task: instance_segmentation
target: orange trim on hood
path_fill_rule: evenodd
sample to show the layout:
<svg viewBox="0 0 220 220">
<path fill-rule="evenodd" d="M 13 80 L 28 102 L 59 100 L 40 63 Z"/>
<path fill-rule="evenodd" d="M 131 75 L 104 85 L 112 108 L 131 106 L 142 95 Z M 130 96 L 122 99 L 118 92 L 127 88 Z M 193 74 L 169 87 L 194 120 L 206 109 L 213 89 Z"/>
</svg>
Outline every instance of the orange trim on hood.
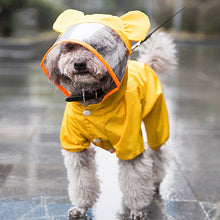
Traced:
<svg viewBox="0 0 220 220">
<path fill-rule="evenodd" d="M 55 44 L 54 46 L 50 48 L 44 56 L 42 60 L 40 65 L 47 77 L 50 79 L 49 76 L 48 72 L 44 64 L 44 62 L 46 58 L 46 57 L 50 51 L 54 48 Z M 70 92 L 69 92 L 61 85 L 54 84 L 63 92 L 63 94 L 68 97 L 70 96 Z"/>
<path fill-rule="evenodd" d="M 58 45 L 62 43 L 68 43 L 73 42 L 71 43 L 76 43 L 86 48 L 92 52 L 104 65 L 109 73 L 113 79 L 116 85 L 116 88 L 115 88 L 106 94 L 100 103 L 101 103 L 108 97 L 112 94 L 119 90 L 121 84 L 113 71 L 109 65 L 105 60 L 93 47 L 86 43 L 82 41 L 78 40 L 63 40 L 65 41 L 60 41 L 56 43 L 47 51 L 42 60 L 40 65 L 47 77 L 50 79 L 49 76 L 48 72 L 44 64 L 44 62 L 47 56 L 52 49 Z M 70 92 L 65 89 L 62 85 L 59 85 L 55 84 L 63 93 L 64 95 L 68 97 L 70 96 Z"/>
</svg>

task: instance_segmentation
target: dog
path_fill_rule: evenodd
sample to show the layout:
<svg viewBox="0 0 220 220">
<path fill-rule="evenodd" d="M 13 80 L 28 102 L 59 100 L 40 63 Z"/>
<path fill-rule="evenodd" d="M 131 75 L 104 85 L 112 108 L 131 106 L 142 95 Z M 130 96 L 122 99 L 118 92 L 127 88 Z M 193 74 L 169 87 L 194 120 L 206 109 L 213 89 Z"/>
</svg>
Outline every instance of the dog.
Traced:
<svg viewBox="0 0 220 220">
<path fill-rule="evenodd" d="M 129 212 L 129 219 L 142 219 L 146 216 L 145 209 L 151 202 L 155 191 L 159 189 L 160 184 L 164 177 L 167 160 L 166 152 L 159 148 L 167 141 L 169 134 L 168 116 L 160 82 L 155 73 L 167 73 L 172 71 L 176 63 L 176 50 L 173 41 L 164 33 L 155 34 L 139 48 L 141 62 L 130 60 L 131 50 L 131 40 L 143 40 L 149 29 L 149 21 L 146 15 L 138 11 L 130 12 L 121 17 L 106 15 L 87 15 L 75 10 L 68 10 L 59 16 L 54 25 L 54 29 L 59 31 L 61 35 L 55 44 L 45 56 L 42 62 L 42 67 L 52 82 L 66 91 L 68 98 L 61 129 L 61 144 L 63 148 L 64 163 L 67 170 L 67 176 L 69 183 L 68 191 L 71 202 L 75 206 L 69 210 L 69 219 L 84 217 L 88 209 L 92 207 L 100 196 L 100 181 L 96 174 L 97 169 L 95 161 L 95 149 L 90 147 L 90 143 L 116 154 L 119 159 L 119 173 L 120 187 L 123 194 L 124 205 Z M 149 147 L 145 148 L 140 125 L 144 122 L 147 134 Z M 125 32 L 123 27 L 127 27 L 130 31 Z M 117 22 L 111 22 L 116 18 Z M 148 28 L 142 28 L 142 24 Z"/>
</svg>

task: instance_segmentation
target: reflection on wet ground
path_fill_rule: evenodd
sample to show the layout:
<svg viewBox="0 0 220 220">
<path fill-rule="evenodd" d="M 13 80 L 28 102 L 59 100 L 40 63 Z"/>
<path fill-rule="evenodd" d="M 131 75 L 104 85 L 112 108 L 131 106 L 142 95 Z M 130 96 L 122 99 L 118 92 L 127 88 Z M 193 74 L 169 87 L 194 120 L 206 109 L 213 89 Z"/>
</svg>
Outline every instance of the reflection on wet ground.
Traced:
<svg viewBox="0 0 220 220">
<path fill-rule="evenodd" d="M 29 219 L 67 219 L 66 215 L 67 211 L 71 206 L 67 194 L 67 180 L 62 158 L 60 152 L 59 131 L 65 104 L 63 95 L 50 84 L 39 67 L 39 61 L 29 63 L 1 62 L 0 67 L 0 220 Z M 172 153 L 172 164 L 161 187 L 161 196 L 155 195 L 154 201 L 147 210 L 149 220 L 156 220 L 176 219 L 181 220 L 197 220 L 220 219 L 220 112 L 220 80 L 219 45 L 179 44 L 179 66 L 176 74 L 163 81 L 164 89 L 171 122 L 171 136 L 165 147 Z M 121 195 L 118 184 L 117 175 L 117 161 L 114 155 L 98 149 L 97 158 L 99 166 L 99 173 L 102 180 L 102 195 L 95 207 L 88 214 L 89 218 L 97 220 L 111 220 L 116 219 L 116 213 L 121 210 Z"/>
</svg>

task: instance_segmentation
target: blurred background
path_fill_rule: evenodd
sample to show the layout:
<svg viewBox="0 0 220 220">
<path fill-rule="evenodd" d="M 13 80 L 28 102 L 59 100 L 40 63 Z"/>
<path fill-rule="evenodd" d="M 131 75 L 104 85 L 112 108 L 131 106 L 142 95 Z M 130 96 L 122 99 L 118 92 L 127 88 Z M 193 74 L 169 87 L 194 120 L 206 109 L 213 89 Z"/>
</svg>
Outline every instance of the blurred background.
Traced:
<svg viewBox="0 0 220 220">
<path fill-rule="evenodd" d="M 187 2 L 183 0 L 135 0 L 137 1 L 129 0 L 59 0 L 55 1 L 49 0 L 0 0 L 0 35 L 1 39 L 0 44 L 0 58 L 9 57 L 22 59 L 30 59 L 42 56 L 45 47 L 48 46 L 48 40 L 55 39 L 57 35 L 51 32 L 52 30 L 52 25 L 58 15 L 64 10 L 68 8 L 72 8 L 84 11 L 86 13 L 108 13 L 117 15 L 121 15 L 130 10 L 140 10 L 146 13 L 150 18 L 152 24 L 152 28 L 160 24 L 168 17 L 186 4 L 190 3 L 184 12 L 173 18 L 173 20 L 163 27 L 164 29 L 173 33 L 182 33 L 180 37 L 178 34 L 177 40 L 184 36 L 189 39 L 193 40 L 193 36 L 202 39 L 208 36 L 210 38 L 218 38 L 220 35 L 220 2 L 217 0 L 196 0 Z M 24 45 L 29 46 L 29 53 L 23 51 L 23 53 L 13 53 L 14 48 L 10 48 L 12 41 L 16 45 L 18 50 L 20 45 Z M 194 35 L 189 37 L 186 33 L 193 33 Z M 14 38 L 9 42 L 6 38 Z M 28 38 L 25 43 L 22 38 Z"/>
<path fill-rule="evenodd" d="M 55 19 L 60 12 L 67 8 L 72 8 L 84 11 L 86 13 L 108 13 L 118 15 L 122 14 L 130 10 L 140 10 L 148 14 L 153 24 L 157 24 L 162 22 L 167 17 L 185 4 L 184 0 L 159 0 L 155 1 L 151 0 L 86 0 L 59 0 L 55 1 L 49 0 L 0 0 L 0 37 L 19 37 L 34 36 L 45 30 L 50 30 Z M 176 31 L 184 31 L 203 34 L 219 34 L 220 25 L 219 23 L 220 17 L 219 13 L 220 9 L 220 2 L 217 0 L 196 0 L 187 2 L 191 4 L 185 9 L 183 14 L 177 17 L 164 28 Z"/>
<path fill-rule="evenodd" d="M 57 35 L 51 32 L 52 30 L 52 25 L 58 15 L 64 10 L 68 8 L 72 8 L 84 11 L 86 13 L 108 13 L 117 15 L 121 15 L 130 10 L 140 10 L 146 13 L 151 18 L 152 28 L 162 23 L 166 18 L 186 4 L 190 3 L 184 12 L 175 17 L 171 22 L 164 26 L 164 29 L 173 33 L 181 33 L 181 36 L 178 35 L 177 40 L 184 36 L 186 38 L 193 40 L 193 37 L 203 39 L 208 36 L 210 38 L 218 38 L 220 35 L 220 2 L 217 0 L 196 0 L 192 1 L 176 0 L 120 0 L 59 0 L 55 1 L 49 0 L 0 0 L 0 58 L 11 57 L 22 59 L 30 59 L 42 56 L 45 47 L 48 46 L 48 40 L 55 39 Z M 28 38 L 25 43 L 26 47 L 29 45 L 29 53 L 23 51 L 20 55 L 19 52 L 13 54 L 13 48 L 9 48 L 12 42 L 18 47 L 25 44 L 22 38 Z M 192 33 L 193 36 L 188 36 L 187 33 Z M 11 41 L 5 39 L 9 37 Z"/>
<path fill-rule="evenodd" d="M 19 37 L 34 36 L 45 30 L 50 30 L 53 22 L 59 13 L 66 8 L 72 8 L 84 11 L 86 13 L 107 13 L 119 15 L 131 10 L 141 10 L 149 15 L 153 24 L 158 24 L 175 11 L 184 5 L 184 0 L 135 0 L 76 0 L 59 0 L 55 1 L 51 0 L 0 0 L 0 37 Z M 219 22 L 220 18 L 220 2 L 217 0 L 196 0 L 187 2 L 191 2 L 188 8 L 186 8 L 183 14 L 177 17 L 164 28 L 176 31 L 184 31 L 203 34 L 219 34 L 220 26 Z"/>
<path fill-rule="evenodd" d="M 170 119 L 170 138 L 165 147 L 171 152 L 173 165 L 169 169 L 161 188 L 161 198 L 157 195 L 149 208 L 148 220 L 220 220 L 220 214 L 220 116 L 220 0 L 195 0 L 191 1 L 177 0 L 32 0 L 0 0 L 0 220 L 7 220 L 62 220 L 66 219 L 66 212 L 71 206 L 67 193 L 67 183 L 66 174 L 60 150 L 59 134 L 65 103 L 65 97 L 50 83 L 40 67 L 40 62 L 44 54 L 54 42 L 59 34 L 52 31 L 52 25 L 56 18 L 64 9 L 71 8 L 81 10 L 86 13 L 106 13 L 121 15 L 131 10 L 140 10 L 146 13 L 150 18 L 153 29 L 188 2 L 190 3 L 186 9 L 161 29 L 171 34 L 176 44 L 178 52 L 178 65 L 175 73 L 166 79 L 162 79 L 162 83 Z M 117 177 L 118 170 L 116 156 L 102 150 L 97 150 L 97 158 L 100 176 L 102 180 L 102 195 L 96 206 L 89 214 L 92 219 L 99 220 L 113 220 L 121 206 L 122 197 L 119 188 Z"/>
</svg>

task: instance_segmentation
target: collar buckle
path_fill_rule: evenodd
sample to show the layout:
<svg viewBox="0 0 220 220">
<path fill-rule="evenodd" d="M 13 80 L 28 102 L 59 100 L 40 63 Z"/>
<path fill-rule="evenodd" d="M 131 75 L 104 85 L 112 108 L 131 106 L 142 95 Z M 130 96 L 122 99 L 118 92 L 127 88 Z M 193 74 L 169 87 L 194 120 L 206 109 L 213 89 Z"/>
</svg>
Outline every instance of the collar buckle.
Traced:
<svg viewBox="0 0 220 220">
<path fill-rule="evenodd" d="M 67 103 L 68 102 L 81 101 L 85 103 L 87 100 L 96 99 L 96 100 L 101 97 L 103 96 L 103 92 L 102 89 L 97 89 L 99 90 L 92 92 L 94 93 L 90 93 L 83 91 L 81 95 L 69 96 L 71 97 L 66 98 Z"/>
</svg>

